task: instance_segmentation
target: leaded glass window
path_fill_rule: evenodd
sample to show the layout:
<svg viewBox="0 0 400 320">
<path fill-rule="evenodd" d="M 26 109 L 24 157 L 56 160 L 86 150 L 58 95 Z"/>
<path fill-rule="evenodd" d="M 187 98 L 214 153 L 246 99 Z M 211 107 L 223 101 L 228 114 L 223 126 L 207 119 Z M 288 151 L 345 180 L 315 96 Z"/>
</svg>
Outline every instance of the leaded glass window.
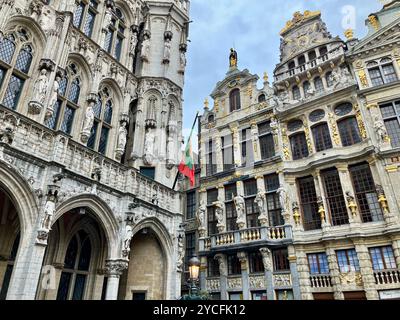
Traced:
<svg viewBox="0 0 400 320">
<path fill-rule="evenodd" d="M 300 198 L 301 203 L 300 204 L 302 209 L 304 229 L 305 231 L 319 229 L 321 228 L 321 220 L 320 216 L 318 212 L 318 200 L 315 187 L 314 179 L 311 175 L 310 177 L 301 178 L 297 180 L 298 187 L 298 191 Z"/>
<path fill-rule="evenodd" d="M 338 127 L 343 147 L 350 146 L 357 143 L 361 142 L 361 138 L 357 121 L 355 117 L 351 117 L 338 121 Z"/>
<path fill-rule="evenodd" d="M 105 42 L 104 49 L 118 60 L 120 60 L 121 56 L 123 42 L 125 38 L 125 33 L 126 27 L 125 18 L 122 12 L 119 8 L 116 8 L 114 12 L 113 11 L 113 16 L 111 20 L 111 24 L 109 25 L 107 30 Z"/>
<path fill-rule="evenodd" d="M 279 198 L 279 194 L 278 196 L 277 191 L 280 185 L 279 180 L 279 176 L 276 174 L 271 174 L 264 177 L 265 188 L 266 192 L 266 202 L 269 219 L 270 226 L 280 226 L 284 225 L 284 220 L 281 213 L 281 208 Z"/>
<path fill-rule="evenodd" d="M 77 0 L 75 9 L 73 17 L 73 23 L 74 27 L 82 30 L 86 36 L 91 37 L 93 32 L 93 29 L 96 17 L 98 13 L 97 9 L 98 5 L 97 1 L 92 0 L 88 3 L 82 0 Z"/>
<path fill-rule="evenodd" d="M 225 186 L 225 199 L 226 219 L 227 231 L 233 231 L 238 229 L 238 227 L 236 223 L 237 218 L 237 214 L 235 205 L 233 200 L 234 198 L 237 194 L 236 183 L 234 183 Z"/>
<path fill-rule="evenodd" d="M 257 183 L 255 179 L 249 179 L 251 180 L 244 181 L 245 201 L 245 207 L 247 219 L 247 226 L 248 228 L 259 227 L 260 223 L 258 219 L 259 214 L 260 214 L 258 206 L 255 203 L 255 199 L 257 192 Z"/>
<path fill-rule="evenodd" d="M 260 148 L 261 152 L 261 159 L 263 160 L 271 158 L 276 155 L 275 154 L 275 144 L 273 136 L 271 127 L 270 126 L 270 121 L 268 121 L 258 125 L 259 139 Z"/>
<path fill-rule="evenodd" d="M 317 93 L 320 93 L 324 91 L 324 85 L 322 79 L 320 77 L 316 77 L 314 80 L 314 85 Z"/>
<path fill-rule="evenodd" d="M 331 140 L 329 128 L 327 124 L 326 123 L 322 123 L 317 125 L 312 128 L 312 132 L 313 134 L 315 147 L 317 152 L 333 148 L 332 142 Z"/>
<path fill-rule="evenodd" d="M 393 148 L 400 147 L 400 100 L 394 101 L 380 105 L 380 110 L 389 136 L 391 141 Z"/>
<path fill-rule="evenodd" d="M 304 131 L 299 133 L 295 134 L 290 137 L 290 141 L 293 159 L 293 160 L 297 160 L 308 157 L 309 155 L 309 151 Z"/>
</svg>

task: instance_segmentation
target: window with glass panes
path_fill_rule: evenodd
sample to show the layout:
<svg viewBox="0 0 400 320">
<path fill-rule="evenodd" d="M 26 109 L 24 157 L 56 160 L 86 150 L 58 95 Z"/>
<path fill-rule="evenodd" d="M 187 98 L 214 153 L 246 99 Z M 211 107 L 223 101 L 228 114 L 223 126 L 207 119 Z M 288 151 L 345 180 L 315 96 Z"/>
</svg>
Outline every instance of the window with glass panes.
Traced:
<svg viewBox="0 0 400 320">
<path fill-rule="evenodd" d="M 383 85 L 384 84 L 393 82 L 399 80 L 395 69 L 393 65 L 393 61 L 389 58 L 386 57 L 379 60 L 373 61 L 367 63 L 367 67 L 371 81 L 373 86 Z"/>
<path fill-rule="evenodd" d="M 56 300 L 83 300 L 88 278 L 92 251 L 91 243 L 88 234 L 82 230 L 73 237 L 68 246 L 65 257 L 64 264 L 61 275 Z"/>
<path fill-rule="evenodd" d="M 268 159 L 274 156 L 275 156 L 275 145 L 271 127 L 270 126 L 270 121 L 266 121 L 258 125 L 259 141 L 261 153 L 261 159 L 263 160 Z"/>
<path fill-rule="evenodd" d="M 313 127 L 312 130 L 314 140 L 314 144 L 317 152 L 319 152 L 325 150 L 330 149 L 333 147 L 329 129 L 327 123 L 322 123 Z"/>
<path fill-rule="evenodd" d="M 255 203 L 255 199 L 257 192 L 257 183 L 255 179 L 249 179 L 251 180 L 244 181 L 244 191 L 245 205 L 247 221 L 247 227 L 250 228 L 261 226 L 260 225 L 258 218 L 259 214 L 259 209 L 257 205 Z"/>
<path fill-rule="evenodd" d="M 337 122 L 342 144 L 344 147 L 353 145 L 354 144 L 361 142 L 361 138 L 359 129 L 357 121 L 355 117 L 349 117 L 344 119 Z"/>
<path fill-rule="evenodd" d="M 394 255 L 393 248 L 390 246 L 382 246 L 384 247 L 379 247 L 369 248 L 370 258 L 371 256 L 372 265 L 374 270 L 378 270 L 397 269 L 397 267 Z"/>
<path fill-rule="evenodd" d="M 236 110 L 240 110 L 241 108 L 241 103 L 240 90 L 238 89 L 233 89 L 230 93 L 230 110 L 231 112 Z"/>
<path fill-rule="evenodd" d="M 309 156 L 309 152 L 305 134 L 304 132 L 300 132 L 295 134 L 290 137 L 290 141 L 292 153 L 293 160 L 297 160 L 308 157 Z"/>
<path fill-rule="evenodd" d="M 307 255 L 310 272 L 310 274 L 329 274 L 329 269 L 327 257 L 326 253 L 316 253 L 314 254 L 309 254 Z"/>
<path fill-rule="evenodd" d="M 219 264 L 217 260 L 211 257 L 208 257 L 207 262 L 207 271 L 208 277 L 220 277 Z"/>
<path fill-rule="evenodd" d="M 336 251 L 336 254 L 340 272 L 345 273 L 353 271 L 360 271 L 359 262 L 355 249 L 350 249 L 346 250 L 340 250 Z"/>
<path fill-rule="evenodd" d="M 339 225 L 348 224 L 349 220 L 346 202 L 344 196 L 338 171 L 335 167 L 327 170 L 321 171 L 321 176 L 323 180 L 326 198 L 331 218 L 332 225 Z"/>
<path fill-rule="evenodd" d="M 241 162 L 243 166 L 249 166 L 253 164 L 254 162 L 254 158 L 253 145 L 251 131 L 248 127 L 248 129 L 243 129 L 241 132 L 241 152 L 242 160 Z"/>
<path fill-rule="evenodd" d="M 226 221 L 227 231 L 233 231 L 238 229 L 237 223 L 236 222 L 237 218 L 237 214 L 236 209 L 233 198 L 237 195 L 237 190 L 236 183 L 231 183 L 233 184 L 225 185 L 225 203 Z"/>
<path fill-rule="evenodd" d="M 113 16 L 111 20 L 111 23 L 108 28 L 106 34 L 104 46 L 104 50 L 105 50 L 118 60 L 120 60 L 121 56 L 123 42 L 125 38 L 124 34 L 125 34 L 126 25 L 124 16 L 122 12 L 119 8 L 116 8 L 114 12 L 113 11 Z"/>
<path fill-rule="evenodd" d="M 305 231 L 319 229 L 321 228 L 321 220 L 320 216 L 318 212 L 318 200 L 315 187 L 314 179 L 311 175 L 310 177 L 306 177 L 297 179 L 299 197 L 303 218 L 303 225 Z"/>
<path fill-rule="evenodd" d="M 2 105 L 10 109 L 14 110 L 17 108 L 19 101 L 25 82 L 30 76 L 31 65 L 33 60 L 34 50 L 31 35 L 23 28 L 19 27 L 15 31 L 11 32 L 0 39 L 0 100 Z"/>
<path fill-rule="evenodd" d="M 207 158 L 206 167 L 206 175 L 209 176 L 215 174 L 217 171 L 216 159 L 215 146 L 215 142 L 211 139 L 207 142 L 206 143 L 206 160 Z"/>
<path fill-rule="evenodd" d="M 102 154 L 106 154 L 106 150 L 108 141 L 109 133 L 111 129 L 111 125 L 113 113 L 113 101 L 111 95 L 111 91 L 105 86 L 98 95 L 97 100 L 94 107 L 94 122 L 89 139 L 88 138 L 87 146 L 92 149 L 97 151 Z"/>
<path fill-rule="evenodd" d="M 196 209 L 196 192 L 192 191 L 193 192 L 188 192 L 186 195 L 186 217 L 189 221 L 189 219 L 193 219 L 195 217 Z"/>
<path fill-rule="evenodd" d="M 280 185 L 279 180 L 279 176 L 276 174 L 272 174 L 264 177 L 264 181 L 266 193 L 266 202 L 269 219 L 270 226 L 280 226 L 284 225 L 284 220 L 281 213 L 281 209 L 280 205 L 279 196 L 277 193 Z"/>
<path fill-rule="evenodd" d="M 228 135 L 221 138 L 222 146 L 223 166 L 225 172 L 234 168 L 234 155 L 233 142 L 233 138 L 232 133 Z"/>
<path fill-rule="evenodd" d="M 290 270 L 290 266 L 288 258 L 288 253 L 287 249 L 276 249 L 278 250 L 273 250 L 272 253 L 274 267 L 274 271 L 285 271 Z"/>
<path fill-rule="evenodd" d="M 98 13 L 97 8 L 98 10 L 98 1 L 94 0 L 85 1 L 83 0 L 75 0 L 75 8 L 73 16 L 73 26 L 81 30 L 86 36 L 91 37 L 93 32 L 96 16 Z"/>
<path fill-rule="evenodd" d="M 300 88 L 298 86 L 294 86 L 292 89 L 293 100 L 299 100 L 301 99 L 301 95 Z"/>
<path fill-rule="evenodd" d="M 320 77 L 316 77 L 314 80 L 314 85 L 317 93 L 320 93 L 324 91 L 324 85 L 322 79 Z"/>
<path fill-rule="evenodd" d="M 207 190 L 207 213 L 208 229 L 208 233 L 209 235 L 213 235 L 218 233 L 217 225 L 217 221 L 215 213 L 215 207 L 213 204 L 218 198 L 218 191 L 217 189 Z"/>
<path fill-rule="evenodd" d="M 400 100 L 397 100 L 380 105 L 380 110 L 389 136 L 391 141 L 393 148 L 400 147 Z"/>
<path fill-rule="evenodd" d="M 241 274 L 241 265 L 238 257 L 237 254 L 229 254 L 231 255 L 227 255 L 228 271 L 228 275 L 237 275 Z"/>
<path fill-rule="evenodd" d="M 53 108 L 54 110 L 52 116 L 45 121 L 45 125 L 51 129 L 56 130 L 60 130 L 67 134 L 71 134 L 73 127 L 76 110 L 79 108 L 79 101 L 81 90 L 81 70 L 76 64 L 71 62 L 68 65 L 65 75 L 66 76 L 58 77 L 59 83 L 59 87 L 57 100 Z M 58 73 L 62 74 L 63 72 Z"/>
<path fill-rule="evenodd" d="M 303 88 L 305 98 L 308 98 L 309 96 L 308 92 L 311 87 L 311 85 L 309 81 L 306 81 L 305 83 L 304 81 Z"/>
<path fill-rule="evenodd" d="M 369 165 L 366 163 L 350 166 L 349 169 L 358 205 L 359 210 L 361 214 L 362 221 L 364 222 L 383 221 L 383 214 L 379 203 L 374 181 L 372 175 Z"/>
<path fill-rule="evenodd" d="M 326 73 L 325 77 L 327 84 L 328 87 L 332 87 L 333 86 L 332 73 L 331 71 L 330 71 Z"/>
<path fill-rule="evenodd" d="M 196 249 L 196 239 L 195 232 L 190 232 L 192 233 L 186 233 L 185 239 L 186 244 L 185 249 L 185 271 L 187 271 L 189 270 L 188 265 L 189 260 L 195 255 Z"/>
<path fill-rule="evenodd" d="M 260 251 L 255 251 L 253 252 L 249 252 L 248 256 L 249 260 L 250 273 L 263 273 L 264 271 L 264 267 L 263 262 L 262 255 Z"/>
</svg>

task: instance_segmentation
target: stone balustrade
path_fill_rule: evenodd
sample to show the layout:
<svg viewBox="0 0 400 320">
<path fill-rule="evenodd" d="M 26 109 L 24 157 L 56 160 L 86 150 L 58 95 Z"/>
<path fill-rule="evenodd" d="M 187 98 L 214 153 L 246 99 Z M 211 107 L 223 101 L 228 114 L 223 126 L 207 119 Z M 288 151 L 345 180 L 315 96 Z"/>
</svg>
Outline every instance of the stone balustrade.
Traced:
<svg viewBox="0 0 400 320">
<path fill-rule="evenodd" d="M 245 246 L 251 243 L 256 243 L 258 242 L 269 245 L 279 244 L 281 242 L 285 242 L 290 243 L 292 240 L 292 226 L 278 226 L 276 227 L 266 227 L 250 228 L 241 230 L 226 232 L 204 238 L 199 239 L 200 251 L 207 251 L 229 246 Z"/>
<path fill-rule="evenodd" d="M 314 288 L 330 288 L 333 286 L 331 276 L 328 274 L 319 274 L 317 275 L 311 275 L 310 278 L 311 287 Z"/>
<path fill-rule="evenodd" d="M 395 269 L 392 269 L 388 270 L 384 270 L 374 271 L 375 284 L 379 285 L 396 284 L 400 284 L 400 270 Z"/>
</svg>

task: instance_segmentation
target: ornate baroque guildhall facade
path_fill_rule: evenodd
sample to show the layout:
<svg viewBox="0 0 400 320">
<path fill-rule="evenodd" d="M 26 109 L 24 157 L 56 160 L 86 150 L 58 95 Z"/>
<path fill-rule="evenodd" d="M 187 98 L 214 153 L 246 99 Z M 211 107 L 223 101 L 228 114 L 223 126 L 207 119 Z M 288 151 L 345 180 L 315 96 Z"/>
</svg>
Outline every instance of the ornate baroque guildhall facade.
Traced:
<svg viewBox="0 0 400 320">
<path fill-rule="evenodd" d="M 306 299 L 389 299 L 400 298 L 400 96 L 400 1 L 387 1 L 382 10 L 369 16 L 366 21 L 369 31 L 363 40 L 355 39 L 352 29 L 345 31 L 347 41 L 331 36 L 318 12 L 296 13 L 281 32 L 281 59 L 275 70 L 273 88 L 265 74 L 263 88 L 257 89 L 258 76 L 237 68 L 237 54 L 233 49 L 230 58 L 230 68 L 224 79 L 218 83 L 212 93 L 213 107 L 206 101 L 199 134 L 200 185 L 187 192 L 186 218 L 187 222 L 186 252 L 190 255 L 197 250 L 201 258 L 201 288 L 211 293 L 213 299 L 253 299 L 257 300 Z"/>
<path fill-rule="evenodd" d="M 185 72 L 189 11 L 189 0 L 0 0 L 0 295 L 1 299 L 176 299 L 180 296 L 183 255 L 183 237 L 179 232 L 182 221 L 180 194 L 171 189 L 177 170 L 182 141 L 182 92 Z"/>
</svg>

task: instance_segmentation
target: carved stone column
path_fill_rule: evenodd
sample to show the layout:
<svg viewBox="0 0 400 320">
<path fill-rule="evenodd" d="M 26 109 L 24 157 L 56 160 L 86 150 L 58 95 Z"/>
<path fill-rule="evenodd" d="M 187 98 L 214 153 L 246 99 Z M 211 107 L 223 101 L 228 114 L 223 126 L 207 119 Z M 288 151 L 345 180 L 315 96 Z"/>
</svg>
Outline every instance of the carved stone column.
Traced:
<svg viewBox="0 0 400 320">
<path fill-rule="evenodd" d="M 300 286 L 299 283 L 299 277 L 296 264 L 297 258 L 294 252 L 294 250 L 293 246 L 289 246 L 288 249 L 289 256 L 288 257 L 289 262 L 290 266 L 290 270 L 292 279 L 292 286 L 293 290 L 294 300 L 301 300 Z"/>
<path fill-rule="evenodd" d="M 260 175 L 259 175 L 255 177 L 257 185 L 257 188 L 258 192 L 264 195 L 264 212 L 260 212 L 260 214 L 258 218 L 261 226 L 267 226 L 269 225 L 269 221 L 268 212 L 265 194 L 266 193 L 264 180 L 264 176 Z"/>
<path fill-rule="evenodd" d="M 1 1 L 0 2 L 0 31 L 3 30 L 7 22 L 11 15 L 10 14 L 15 2 L 15 0 L 3 0 Z M 2 37 L 1 31 L 0 32 L 0 40 Z"/>
<path fill-rule="evenodd" d="M 298 249 L 296 249 L 298 279 L 300 290 L 301 300 L 313 300 L 313 296 L 311 290 L 310 276 L 307 256 L 305 252 Z"/>
<path fill-rule="evenodd" d="M 239 145 L 239 134 L 238 129 L 236 126 L 231 128 L 232 136 L 233 151 L 234 157 L 234 165 L 235 167 L 239 167 L 241 164 L 241 153 Z"/>
<path fill-rule="evenodd" d="M 242 288 L 243 300 L 248 300 L 250 299 L 249 282 L 249 272 L 248 257 L 246 252 L 239 252 L 237 255 L 241 265 L 242 284 Z"/>
<path fill-rule="evenodd" d="M 221 184 L 222 185 L 218 185 L 218 201 L 222 203 L 223 203 L 223 214 L 222 223 L 218 223 L 217 227 L 219 232 L 219 233 L 223 233 L 226 229 L 226 210 L 224 202 L 225 200 L 225 190 L 223 185 Z"/>
<path fill-rule="evenodd" d="M 329 247 L 326 251 L 329 269 L 333 287 L 335 300 L 344 300 L 344 296 L 342 291 L 341 290 L 341 285 L 339 267 L 337 262 L 335 250 Z"/>
<path fill-rule="evenodd" d="M 106 294 L 106 300 L 117 300 L 118 296 L 118 292 L 120 277 L 122 274 L 124 270 L 128 268 L 128 262 L 129 261 L 120 259 L 118 260 L 108 260 L 106 263 L 106 271 L 108 278 Z"/>
<path fill-rule="evenodd" d="M 207 231 L 208 221 L 208 217 L 207 210 L 206 208 L 206 213 L 204 217 L 204 227 L 199 227 L 198 230 L 199 234 L 199 238 L 203 238 L 206 237 Z M 206 189 L 200 189 L 199 192 L 199 200 L 200 206 L 202 203 L 207 204 L 207 193 Z"/>
<path fill-rule="evenodd" d="M 267 289 L 267 299 L 270 300 L 274 300 L 275 298 L 274 288 L 273 281 L 273 269 L 272 254 L 270 249 L 265 247 L 266 248 L 260 248 L 260 254 L 261 252 L 264 267 L 265 285 Z"/>
<path fill-rule="evenodd" d="M 226 255 L 222 254 L 218 254 L 213 258 L 218 261 L 219 265 L 220 277 L 220 286 L 221 296 L 221 300 L 226 300 L 228 299 L 227 288 L 227 276 L 228 272 L 227 265 L 227 260 Z"/>
<path fill-rule="evenodd" d="M 223 164 L 222 145 L 222 139 L 220 136 L 216 136 L 215 139 L 215 146 L 216 162 L 217 172 L 222 172 L 223 170 L 224 164 Z"/>
<path fill-rule="evenodd" d="M 366 296 L 368 300 L 378 300 L 379 296 L 376 288 L 371 259 L 370 256 L 369 251 L 363 240 L 355 240 L 354 243 L 358 258 L 360 267 L 360 274 L 361 272 L 365 293 L 366 291 Z"/>
<path fill-rule="evenodd" d="M 258 135 L 258 127 L 256 122 L 252 122 L 251 125 L 251 131 L 252 141 L 254 156 L 254 162 L 257 162 L 261 160 L 261 153 Z"/>
</svg>

